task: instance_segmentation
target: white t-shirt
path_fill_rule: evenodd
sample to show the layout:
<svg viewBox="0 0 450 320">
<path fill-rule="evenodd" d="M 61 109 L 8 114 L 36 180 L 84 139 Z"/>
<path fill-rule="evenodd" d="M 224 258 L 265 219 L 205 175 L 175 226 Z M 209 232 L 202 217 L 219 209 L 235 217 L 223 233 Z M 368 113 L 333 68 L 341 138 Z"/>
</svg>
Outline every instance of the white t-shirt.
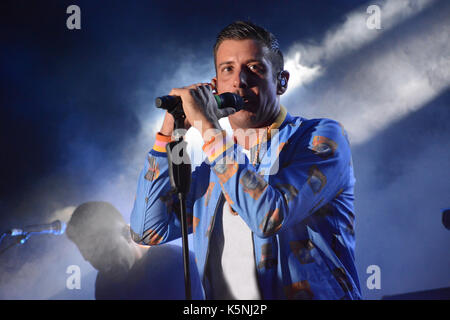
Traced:
<svg viewBox="0 0 450 320">
<path fill-rule="evenodd" d="M 211 255 L 209 259 L 220 259 L 221 265 L 211 272 L 211 279 L 213 290 L 218 291 L 213 293 L 214 299 L 225 299 L 252 300 L 261 299 L 260 293 L 258 287 L 256 266 L 254 256 L 254 251 L 252 233 L 250 229 L 239 215 L 233 214 L 228 203 L 226 201 L 223 207 L 222 216 L 223 238 L 213 237 L 211 247 L 216 248 L 218 241 L 223 242 L 223 250 Z M 242 149 L 249 159 L 249 151 Z M 211 264 L 217 266 L 218 261 L 215 261 Z M 218 246 L 222 249 L 222 242 Z"/>
</svg>

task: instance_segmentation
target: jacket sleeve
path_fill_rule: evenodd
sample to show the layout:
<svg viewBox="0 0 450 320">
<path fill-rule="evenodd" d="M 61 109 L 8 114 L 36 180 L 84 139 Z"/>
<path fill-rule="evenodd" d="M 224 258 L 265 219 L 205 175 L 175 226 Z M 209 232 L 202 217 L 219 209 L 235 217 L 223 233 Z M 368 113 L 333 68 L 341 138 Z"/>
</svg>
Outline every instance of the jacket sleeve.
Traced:
<svg viewBox="0 0 450 320">
<path fill-rule="evenodd" d="M 158 133 L 156 139 L 154 147 L 148 154 L 143 168 L 139 176 L 136 196 L 130 219 L 131 234 L 134 241 L 140 244 L 149 245 L 155 245 L 173 240 L 181 237 L 181 225 L 179 217 L 175 214 L 176 210 L 179 206 L 179 201 L 177 196 L 171 192 L 171 187 L 169 178 L 167 156 L 165 147 L 171 138 Z M 192 202 L 188 196 L 186 200 L 187 221 L 189 228 L 189 233 L 192 232 Z"/>
<path fill-rule="evenodd" d="M 255 167 L 249 163 L 247 158 L 242 156 L 242 151 L 227 136 L 204 147 L 214 172 L 220 180 L 223 193 L 233 210 L 237 212 L 256 235 L 263 238 L 271 236 L 300 222 L 339 194 L 353 176 L 350 169 L 351 161 L 350 147 L 344 131 L 341 125 L 335 121 L 327 119 L 320 119 L 317 124 L 306 130 L 300 137 L 295 135 L 287 144 L 271 145 L 270 149 L 285 152 L 283 158 L 285 162 L 280 165 L 275 173 L 272 167 L 271 175 L 267 175 L 266 179 L 255 171 Z M 279 166 L 274 161 L 273 166 Z"/>
</svg>

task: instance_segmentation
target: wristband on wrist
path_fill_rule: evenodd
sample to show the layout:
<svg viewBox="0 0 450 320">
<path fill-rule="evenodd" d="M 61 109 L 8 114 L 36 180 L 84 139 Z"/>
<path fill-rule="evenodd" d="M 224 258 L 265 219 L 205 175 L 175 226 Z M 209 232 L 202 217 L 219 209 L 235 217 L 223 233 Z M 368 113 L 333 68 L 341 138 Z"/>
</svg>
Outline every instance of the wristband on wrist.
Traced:
<svg viewBox="0 0 450 320">
<path fill-rule="evenodd" d="M 166 153 L 166 147 L 167 143 L 171 142 L 173 137 L 164 135 L 159 132 L 156 134 L 156 138 L 154 146 L 153 145 L 153 150 L 159 152 Z"/>
</svg>

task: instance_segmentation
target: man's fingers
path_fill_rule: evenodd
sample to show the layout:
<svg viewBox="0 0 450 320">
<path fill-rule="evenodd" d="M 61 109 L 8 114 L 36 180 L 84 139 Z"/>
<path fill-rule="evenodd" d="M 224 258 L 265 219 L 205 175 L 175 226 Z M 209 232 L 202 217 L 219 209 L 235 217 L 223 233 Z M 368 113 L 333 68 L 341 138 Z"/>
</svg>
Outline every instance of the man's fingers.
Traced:
<svg viewBox="0 0 450 320">
<path fill-rule="evenodd" d="M 205 100 L 206 101 L 208 100 L 208 96 L 212 96 L 212 89 L 211 87 L 206 85 L 201 85 L 203 86 L 198 87 L 198 89 L 197 89 L 201 94 Z"/>
<path fill-rule="evenodd" d="M 211 89 L 212 89 L 212 84 L 210 83 L 199 83 L 198 86 L 207 87 Z"/>
<path fill-rule="evenodd" d="M 218 112 L 219 118 L 226 117 L 236 112 L 237 111 L 236 109 L 232 107 L 227 107 L 229 108 L 224 108 L 218 109 Z"/>
<path fill-rule="evenodd" d="M 183 87 L 183 89 L 195 89 L 199 87 L 206 86 L 212 87 L 212 84 L 210 83 L 196 83 L 198 84 L 193 84 L 189 86 Z"/>
<path fill-rule="evenodd" d="M 174 96 L 181 96 L 182 93 L 185 88 L 173 88 L 169 93 L 169 95 Z"/>
<path fill-rule="evenodd" d="M 192 85 L 180 88 L 174 88 L 170 91 L 169 95 L 176 96 L 185 97 L 188 95 L 192 96 L 192 97 L 196 96 L 196 91 L 202 91 L 202 93 L 209 91 L 213 92 L 212 91 L 212 84 L 210 83 L 198 83 L 196 84 L 192 84 Z"/>
</svg>

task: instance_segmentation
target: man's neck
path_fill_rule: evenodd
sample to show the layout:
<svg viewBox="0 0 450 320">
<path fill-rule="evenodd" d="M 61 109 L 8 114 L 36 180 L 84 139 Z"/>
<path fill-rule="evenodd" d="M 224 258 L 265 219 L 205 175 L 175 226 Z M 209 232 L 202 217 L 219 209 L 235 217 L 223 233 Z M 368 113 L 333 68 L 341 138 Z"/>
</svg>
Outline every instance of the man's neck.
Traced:
<svg viewBox="0 0 450 320">
<path fill-rule="evenodd" d="M 235 140 L 237 144 L 241 145 L 244 149 L 248 150 L 268 137 L 267 136 L 268 131 L 277 118 L 281 111 L 281 108 L 279 108 L 277 113 L 269 120 L 264 124 L 256 128 L 233 128 L 233 135 Z"/>
<path fill-rule="evenodd" d="M 233 135 L 235 140 L 237 144 L 241 145 L 244 149 L 248 150 L 257 144 L 267 135 L 268 127 L 263 127 L 261 128 L 248 128 L 244 129 L 238 128 L 240 129 L 233 130 Z"/>
</svg>

